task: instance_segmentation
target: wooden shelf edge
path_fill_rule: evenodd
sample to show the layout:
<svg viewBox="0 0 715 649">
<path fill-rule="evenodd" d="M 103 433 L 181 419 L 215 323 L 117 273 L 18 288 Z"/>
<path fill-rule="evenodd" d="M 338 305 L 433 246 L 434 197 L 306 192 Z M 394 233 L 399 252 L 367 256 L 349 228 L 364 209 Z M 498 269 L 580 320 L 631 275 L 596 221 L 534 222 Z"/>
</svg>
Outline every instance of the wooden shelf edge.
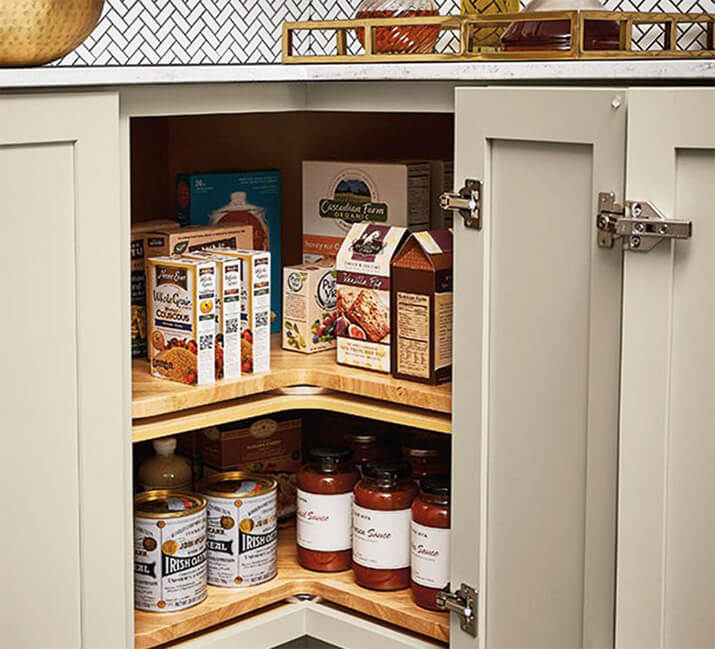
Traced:
<svg viewBox="0 0 715 649">
<path fill-rule="evenodd" d="M 448 415 L 332 392 L 331 393 L 301 396 L 278 394 L 272 393 L 223 402 L 170 414 L 135 420 L 132 429 L 132 439 L 134 443 L 177 434 L 205 427 L 219 425 L 242 419 L 268 415 L 291 410 L 321 410 L 356 416 L 446 434 L 451 434 L 451 419 Z"/>
<path fill-rule="evenodd" d="M 274 337 L 271 355 L 272 370 L 264 374 L 248 375 L 237 380 L 219 382 L 205 386 L 188 386 L 152 377 L 149 372 L 148 362 L 142 359 L 133 360 L 133 385 L 132 416 L 135 420 L 159 416 L 228 401 L 265 394 L 278 389 L 298 385 L 309 385 L 351 395 L 447 415 L 451 414 L 451 384 L 432 386 L 410 381 L 395 379 L 390 376 L 367 370 L 337 365 L 334 351 L 305 355 L 281 349 L 279 340 Z"/>
<path fill-rule="evenodd" d="M 420 635 L 446 643 L 449 639 L 449 614 L 429 611 L 420 608 L 412 601 L 410 591 L 380 592 L 364 589 L 353 582 L 351 571 L 321 574 L 308 571 L 300 567 L 296 558 L 294 529 L 281 530 L 279 545 L 278 574 L 272 581 L 246 589 L 233 589 L 209 587 L 209 596 L 204 602 L 192 608 L 175 613 L 159 613 L 135 612 L 135 649 L 150 649 L 203 631 L 232 620 L 240 623 L 240 617 L 299 594 L 318 596 L 329 602 Z"/>
</svg>

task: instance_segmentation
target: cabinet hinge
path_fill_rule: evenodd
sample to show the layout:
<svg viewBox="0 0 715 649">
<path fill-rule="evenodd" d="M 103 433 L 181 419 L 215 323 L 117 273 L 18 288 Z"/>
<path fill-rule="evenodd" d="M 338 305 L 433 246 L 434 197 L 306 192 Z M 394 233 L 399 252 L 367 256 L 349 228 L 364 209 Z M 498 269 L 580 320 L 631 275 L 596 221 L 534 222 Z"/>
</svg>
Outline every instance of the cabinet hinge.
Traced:
<svg viewBox="0 0 715 649">
<path fill-rule="evenodd" d="M 622 238 L 623 249 L 642 252 L 646 252 L 654 248 L 664 239 L 689 239 L 692 235 L 692 222 L 675 219 L 668 219 L 649 201 L 625 201 L 623 206 L 615 202 L 615 193 L 602 191 L 599 195 L 599 209 L 596 220 L 599 247 L 612 248 L 616 239 Z"/>
<path fill-rule="evenodd" d="M 440 195 L 440 204 L 442 209 L 456 211 L 463 217 L 465 227 L 473 229 L 481 230 L 482 225 L 481 218 L 481 181 L 473 179 L 467 179 L 462 189 L 457 192 L 446 192 Z"/>
<path fill-rule="evenodd" d="M 462 584 L 460 588 L 455 592 L 444 590 L 439 593 L 436 599 L 437 605 L 445 610 L 453 612 L 459 616 L 461 629 L 473 637 L 477 637 L 478 629 L 477 623 L 478 605 L 478 594 L 476 590 L 466 584 Z"/>
</svg>

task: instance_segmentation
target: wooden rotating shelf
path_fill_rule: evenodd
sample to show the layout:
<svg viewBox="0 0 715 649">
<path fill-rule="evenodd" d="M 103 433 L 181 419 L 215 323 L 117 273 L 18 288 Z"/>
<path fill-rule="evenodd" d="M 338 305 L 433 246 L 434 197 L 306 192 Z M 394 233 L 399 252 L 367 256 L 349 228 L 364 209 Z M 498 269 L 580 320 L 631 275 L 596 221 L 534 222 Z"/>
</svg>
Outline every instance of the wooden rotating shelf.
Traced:
<svg viewBox="0 0 715 649">
<path fill-rule="evenodd" d="M 274 335 L 271 359 L 271 370 L 265 374 L 248 375 L 236 380 L 222 381 L 206 386 L 190 386 L 155 378 L 150 375 L 148 361 L 136 359 L 133 364 L 133 390 L 132 409 L 134 442 L 250 417 L 288 410 L 303 409 L 329 410 L 442 432 L 451 432 L 451 384 L 432 386 L 396 379 L 380 373 L 337 365 L 334 350 L 306 356 L 281 349 L 279 337 Z M 279 390 L 293 386 L 312 386 L 323 389 L 315 393 L 283 394 Z"/>
<path fill-rule="evenodd" d="M 378 592 L 365 589 L 354 583 L 352 571 L 337 573 L 316 573 L 304 569 L 297 563 L 294 528 L 280 531 L 278 553 L 278 575 L 269 582 L 253 587 L 241 589 L 209 587 L 209 597 L 199 605 L 178 613 L 159 613 L 135 612 L 135 649 L 147 649 L 168 643 L 205 630 L 300 594 L 318 596 L 327 601 L 375 619 L 445 643 L 449 641 L 449 617 L 447 613 L 434 612 L 419 608 L 413 601 L 409 589 L 391 592 Z"/>
</svg>

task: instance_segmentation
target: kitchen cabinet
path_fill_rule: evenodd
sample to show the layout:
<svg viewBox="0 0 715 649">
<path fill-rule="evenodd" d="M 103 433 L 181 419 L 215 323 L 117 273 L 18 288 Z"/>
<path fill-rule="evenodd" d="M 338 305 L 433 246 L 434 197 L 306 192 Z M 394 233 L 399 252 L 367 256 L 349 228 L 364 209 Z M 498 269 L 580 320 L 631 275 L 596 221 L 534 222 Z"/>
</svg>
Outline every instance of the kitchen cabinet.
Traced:
<svg viewBox="0 0 715 649">
<path fill-rule="evenodd" d="M 175 641 L 186 647 L 271 647 L 306 634 L 342 647 L 431 647 L 449 642 L 450 647 L 589 647 L 712 644 L 712 521 L 704 513 L 710 503 L 712 446 L 705 433 L 715 419 L 710 400 L 714 349 L 706 332 L 714 307 L 706 282 L 714 270 L 707 246 L 714 162 L 713 89 L 472 87 L 453 82 L 281 83 L 128 87 L 104 92 L 0 96 L 0 161 L 4 212 L 36 215 L 36 219 L 8 219 L 14 237 L 25 245 L 5 251 L 6 277 L 20 264 L 32 269 L 24 281 L 47 290 L 53 313 L 50 338 L 28 368 L 22 344 L 11 350 L 8 421 L 17 432 L 6 478 L 8 493 L 27 480 L 26 458 L 38 456 L 41 475 L 11 513 L 14 519 L 46 515 L 47 483 L 62 485 L 64 499 L 52 512 L 56 546 L 48 555 L 40 531 L 6 549 L 27 560 L 10 575 L 20 597 L 4 606 L 12 619 L 10 638 L 19 646 L 156 646 Z M 148 118 L 147 138 L 162 138 L 159 119 L 222 115 L 236 121 L 261 113 L 288 120 L 318 111 L 328 130 L 329 112 L 350 114 L 356 122 L 369 113 L 440 114 L 454 120 L 456 180 L 480 180 L 479 230 L 456 218 L 454 365 L 453 388 L 428 388 L 277 351 L 272 374 L 213 389 L 191 388 L 148 379 L 140 362 L 129 361 L 129 227 L 132 210 L 132 122 Z M 475 636 L 461 628 L 460 618 L 410 609 L 409 595 L 353 592 L 344 584 L 301 573 L 250 592 L 224 593 L 193 609 L 172 616 L 134 614 L 132 603 L 131 443 L 255 415 L 300 408 L 325 409 L 411 425 L 452 435 L 453 481 L 452 589 L 472 587 Z M 650 252 L 605 247 L 597 223 L 601 192 L 614 192 L 616 200 L 653 201 L 667 216 L 695 222 L 689 241 L 665 240 Z M 33 341 L 48 332 L 38 303 L 23 294 L 22 318 L 8 330 L 12 340 Z M 43 628 L 28 624 L 35 611 L 29 597 L 50 581 L 63 591 L 62 601 Z M 321 138 L 318 130 L 298 134 L 274 155 Z M 301 394 L 274 392 L 298 382 L 324 388 L 328 393 Z M 641 602 L 663 622 L 655 626 L 637 609 Z M 26 266 L 41 241 L 43 267 Z M 284 227 L 299 227 L 299 213 L 286 213 Z M 696 583 L 699 599 L 685 591 Z M 58 360 L 64 372 L 51 374 Z"/>
</svg>

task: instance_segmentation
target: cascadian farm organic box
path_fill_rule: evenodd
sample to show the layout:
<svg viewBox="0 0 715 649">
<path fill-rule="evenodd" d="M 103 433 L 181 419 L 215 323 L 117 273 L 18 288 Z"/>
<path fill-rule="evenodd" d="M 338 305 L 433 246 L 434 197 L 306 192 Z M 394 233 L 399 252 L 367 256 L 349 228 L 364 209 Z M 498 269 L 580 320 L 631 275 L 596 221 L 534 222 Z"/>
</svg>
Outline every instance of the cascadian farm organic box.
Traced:
<svg viewBox="0 0 715 649">
<path fill-rule="evenodd" d="M 368 223 L 405 227 L 413 231 L 429 229 L 431 214 L 430 183 L 432 170 L 430 162 L 374 163 L 316 161 L 304 161 L 302 171 L 303 201 L 303 262 L 312 263 L 323 257 L 336 257 L 343 240 L 353 224 Z"/>
<path fill-rule="evenodd" d="M 342 244 L 337 259 L 338 298 L 337 302 L 338 318 L 334 329 L 338 337 L 337 348 L 337 363 L 390 373 L 391 369 L 391 343 L 392 339 L 390 294 L 391 288 L 391 260 L 407 234 L 406 228 L 385 226 L 372 223 L 354 224 Z"/>
<path fill-rule="evenodd" d="M 188 384 L 208 384 L 214 382 L 214 357 L 216 286 L 216 267 L 213 261 L 194 260 L 161 257 L 149 259 L 147 263 L 147 277 L 149 289 L 149 358 L 152 375 Z"/>
</svg>

